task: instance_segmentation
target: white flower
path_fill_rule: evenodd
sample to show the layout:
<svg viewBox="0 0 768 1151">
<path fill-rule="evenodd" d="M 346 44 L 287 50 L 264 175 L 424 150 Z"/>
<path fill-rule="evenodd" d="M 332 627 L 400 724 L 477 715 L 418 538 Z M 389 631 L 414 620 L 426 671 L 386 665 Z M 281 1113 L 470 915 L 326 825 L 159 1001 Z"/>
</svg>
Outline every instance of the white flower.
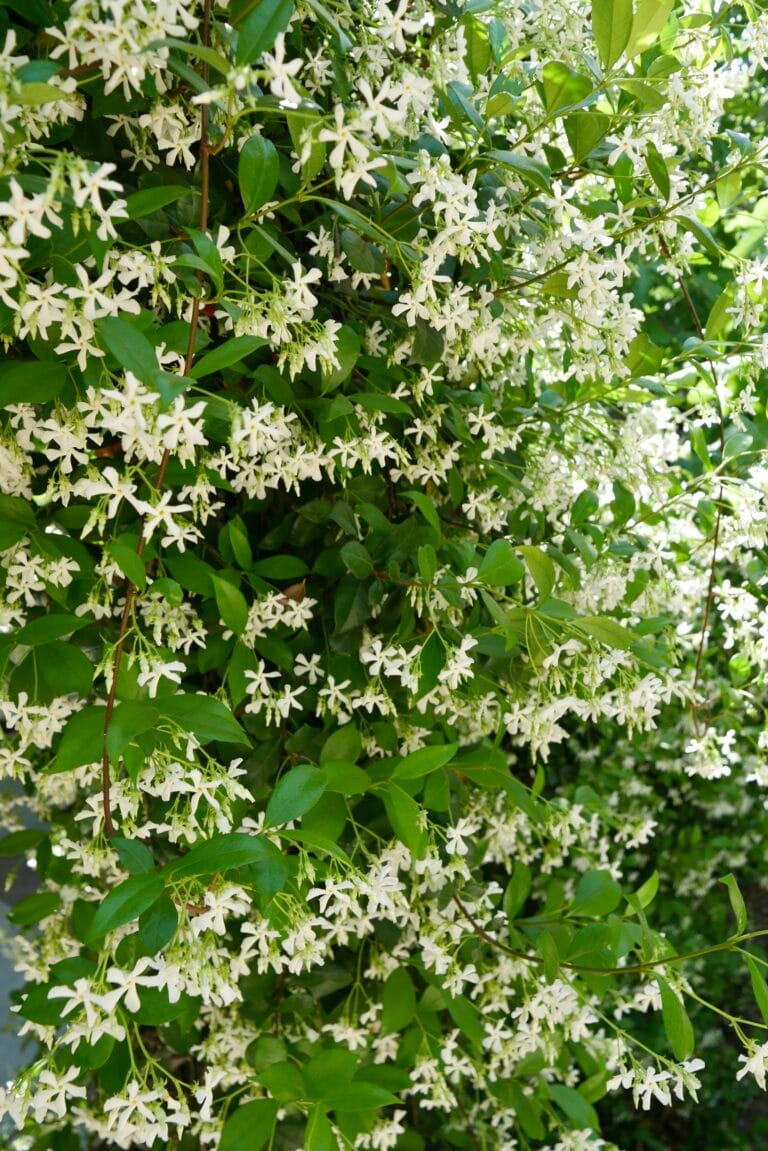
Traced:
<svg viewBox="0 0 768 1151">
<path fill-rule="evenodd" d="M 137 677 L 138 686 L 148 686 L 150 698 L 156 697 L 161 679 L 166 679 L 177 684 L 181 684 L 181 676 L 186 670 L 186 665 L 180 661 L 169 661 L 157 660 L 151 661 L 143 655 L 140 659 L 141 669 Z"/>
<path fill-rule="evenodd" d="M 745 1065 L 736 1073 L 736 1079 L 740 1080 L 748 1074 L 752 1074 L 761 1089 L 766 1090 L 766 1072 L 768 1068 L 768 1042 L 761 1045 L 753 1044 L 747 1048 L 748 1055 L 740 1054 L 737 1059 Z"/>
<path fill-rule="evenodd" d="M 153 965 L 153 958 L 143 955 L 136 963 L 132 970 L 128 972 L 116 967 L 112 967 L 107 970 L 106 977 L 107 981 L 117 985 L 128 1010 L 135 1013 L 139 1010 L 141 1005 L 138 991 L 138 987 L 160 987 L 162 982 L 160 975 L 145 975 L 144 972 Z"/>
</svg>

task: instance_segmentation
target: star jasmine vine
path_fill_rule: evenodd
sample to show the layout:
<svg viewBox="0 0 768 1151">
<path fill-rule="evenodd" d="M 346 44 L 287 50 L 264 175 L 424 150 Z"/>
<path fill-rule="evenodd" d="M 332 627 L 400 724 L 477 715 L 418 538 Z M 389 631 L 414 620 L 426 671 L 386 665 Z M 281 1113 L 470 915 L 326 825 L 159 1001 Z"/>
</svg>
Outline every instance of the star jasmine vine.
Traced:
<svg viewBox="0 0 768 1151">
<path fill-rule="evenodd" d="M 768 1000 L 759 895 L 768 825 L 765 688 L 768 559 L 766 158 L 761 126 L 768 55 L 768 16 L 751 0 L 436 1 L 432 0 L 31 0 L 0 6 L 0 699 L 1 854 L 33 869 L 37 891 L 14 905 L 4 945 L 23 981 L 12 1010 L 29 1057 L 0 1095 L 4 1147 L 159 1147 L 328 1151 L 479 1147 L 503 1151 L 616 1151 L 644 1112 L 705 1105 L 709 1092 L 766 1087 Z"/>
</svg>

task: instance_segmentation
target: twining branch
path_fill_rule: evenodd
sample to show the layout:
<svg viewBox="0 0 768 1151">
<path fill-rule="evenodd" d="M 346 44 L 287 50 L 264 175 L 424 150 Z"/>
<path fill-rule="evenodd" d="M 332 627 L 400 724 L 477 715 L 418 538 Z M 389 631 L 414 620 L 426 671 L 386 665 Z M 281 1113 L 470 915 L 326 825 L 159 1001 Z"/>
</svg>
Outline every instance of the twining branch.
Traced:
<svg viewBox="0 0 768 1151">
<path fill-rule="evenodd" d="M 576 973 L 591 974 L 607 976 L 636 974 L 644 974 L 659 968 L 688 961 L 724 951 L 739 951 L 741 944 L 751 940 L 768 936 L 768 928 L 738 935 L 720 943 L 690 952 L 649 960 L 642 963 L 615 967 L 598 967 L 578 965 L 565 961 L 560 964 L 562 968 Z M 492 947 L 521 961 L 535 965 L 543 965 L 545 961 L 541 956 L 520 951 L 501 942 L 483 928 L 455 892 L 452 898 L 472 928 L 474 934 Z"/>
<path fill-rule="evenodd" d="M 125 592 L 125 600 L 114 651 L 102 736 L 102 797 L 104 828 L 106 835 L 111 838 L 116 835 L 111 806 L 111 768 L 108 747 L 108 736 L 114 712 L 122 658 L 137 589 L 136 585 L 128 581 Z M 199 230 L 204 233 L 208 227 L 210 156 L 211 151 L 208 135 L 208 105 L 202 104 L 200 114 L 199 159 L 200 191 Z M 188 337 L 184 365 L 184 375 L 189 376 L 195 357 L 195 348 L 200 312 L 200 295 L 192 297 Z M 205 0 L 201 32 L 201 40 L 204 47 L 209 48 L 213 0 Z M 157 493 L 163 488 L 170 455 L 169 449 L 164 449 L 153 487 Z M 142 557 L 146 544 L 143 520 L 136 550 L 137 557 Z M 208 64 L 204 59 L 201 64 L 201 78 L 208 83 Z"/>
</svg>

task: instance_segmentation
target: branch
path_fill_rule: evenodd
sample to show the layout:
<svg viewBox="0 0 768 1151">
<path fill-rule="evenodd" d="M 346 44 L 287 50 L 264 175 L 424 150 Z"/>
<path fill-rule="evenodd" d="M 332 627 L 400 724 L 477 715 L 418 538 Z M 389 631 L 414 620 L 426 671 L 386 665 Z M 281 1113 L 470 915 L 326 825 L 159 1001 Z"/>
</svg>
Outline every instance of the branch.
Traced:
<svg viewBox="0 0 768 1151">
<path fill-rule="evenodd" d="M 632 974 L 642 974 L 660 967 L 683 962 L 720 952 L 738 950 L 741 943 L 768 935 L 768 929 L 761 929 L 733 937 L 721 943 L 694 951 L 647 961 L 643 963 L 618 967 L 606 968 L 587 966 L 563 962 L 560 966 L 577 974 L 582 973 L 610 976 Z M 472 927 L 474 934 L 496 949 L 522 961 L 536 965 L 541 965 L 545 962 L 541 956 L 519 951 L 501 942 L 484 930 L 455 893 L 452 898 Z"/>
</svg>

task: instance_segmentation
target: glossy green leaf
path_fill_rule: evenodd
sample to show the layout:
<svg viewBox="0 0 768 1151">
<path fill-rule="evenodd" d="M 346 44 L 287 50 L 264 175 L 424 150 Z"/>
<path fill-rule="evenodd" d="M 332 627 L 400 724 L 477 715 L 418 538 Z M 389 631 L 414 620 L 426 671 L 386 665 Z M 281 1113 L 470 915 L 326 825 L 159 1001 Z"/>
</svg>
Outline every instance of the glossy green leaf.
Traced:
<svg viewBox="0 0 768 1151">
<path fill-rule="evenodd" d="M 163 696 L 154 701 L 162 717 L 171 721 L 183 730 L 192 732 L 202 742 L 206 743 L 213 740 L 227 743 L 248 744 L 248 737 L 225 704 L 219 700 L 209 696 L 194 694 L 178 694 L 174 696 Z"/>
<path fill-rule="evenodd" d="M 493 586 L 507 586 L 519 582 L 523 577 L 525 569 L 523 565 L 517 557 L 512 546 L 507 540 L 497 539 L 491 543 L 485 554 L 478 570 L 478 579 L 484 583 Z"/>
<path fill-rule="evenodd" d="M 268 802 L 266 813 L 266 823 L 273 826 L 280 825 L 301 817 L 315 805 L 326 789 L 327 781 L 323 770 L 307 765 L 299 765 L 291 770 L 279 780 Z"/>
<path fill-rule="evenodd" d="M 735 935 L 742 935 L 746 930 L 748 919 L 747 908 L 742 894 L 739 887 L 738 882 L 733 874 L 728 874 L 719 881 L 727 887 L 729 898 L 736 922 L 736 928 Z"/>
<path fill-rule="evenodd" d="M 271 1099 L 257 1099 L 240 1106 L 230 1114 L 224 1125 L 218 1147 L 220 1151 L 242 1151 L 246 1148 L 250 1151 L 262 1151 L 271 1138 L 275 1127 L 278 1108 L 278 1101 Z"/>
<path fill-rule="evenodd" d="M 110 891 L 97 908 L 88 933 L 88 941 L 93 945 L 97 945 L 107 933 L 135 919 L 158 899 L 163 890 L 164 884 L 163 875 L 154 871 L 135 875 L 124 881 Z"/>
<path fill-rule="evenodd" d="M 695 1045 L 695 1039 L 692 1026 L 680 996 L 661 976 L 656 976 L 662 998 L 662 1014 L 664 1029 L 675 1057 L 679 1062 L 689 1059 L 693 1053 Z"/>
<path fill-rule="evenodd" d="M 633 19 L 632 0 L 592 0 L 592 30 L 603 66 L 609 69 L 621 56 L 628 43 L 632 29 Z"/>
<path fill-rule="evenodd" d="M 240 590 L 227 580 L 216 575 L 210 576 L 220 617 L 225 626 L 237 635 L 241 635 L 247 626 L 249 610 L 247 601 Z"/>
<path fill-rule="evenodd" d="M 294 12 L 295 5 L 292 0 L 250 0 L 241 11 L 236 22 L 238 30 L 236 61 L 238 65 L 255 63 L 264 52 L 271 49 L 277 36 L 285 30 Z"/>
<path fill-rule="evenodd" d="M 190 376 L 194 379 L 200 379 L 217 373 L 228 367 L 240 363 L 254 351 L 266 344 L 265 340 L 259 337 L 251 336 L 242 336 L 232 338 L 212 351 L 200 357 L 195 363 L 190 372 Z"/>
<path fill-rule="evenodd" d="M 607 871 L 596 869 L 584 872 L 577 885 L 576 894 L 570 910 L 575 915 L 603 917 L 617 908 L 622 898 L 622 891 L 620 886 Z"/>
<path fill-rule="evenodd" d="M 66 365 L 60 361 L 34 361 L 7 361 L 0 366 L 0 408 L 22 403 L 43 403 L 52 399 L 60 393 L 66 384 L 68 373 Z"/>
<path fill-rule="evenodd" d="M 119 857 L 121 866 L 130 873 L 134 875 L 151 872 L 155 870 L 155 862 L 152 853 L 146 845 L 139 840 L 115 837 L 111 841 L 112 847 L 116 850 Z"/>
<path fill-rule="evenodd" d="M 200 841 L 186 854 L 165 866 L 164 873 L 173 880 L 210 876 L 242 868 L 255 868 L 264 878 L 266 886 L 270 888 L 278 881 L 282 884 L 287 874 L 284 861 L 278 848 L 265 838 L 240 832 L 217 834 L 207 840 Z"/>
<path fill-rule="evenodd" d="M 432 745 L 421 748 L 403 757 L 392 772 L 392 779 L 415 779 L 427 775 L 448 763 L 456 756 L 459 747 L 458 743 L 443 745 Z"/>
<path fill-rule="evenodd" d="M 518 549 L 523 556 L 526 566 L 532 577 L 537 590 L 541 599 L 546 600 L 551 595 L 556 583 L 556 570 L 550 557 L 539 548 L 531 545 L 521 545 Z"/>
<path fill-rule="evenodd" d="M 277 186 L 280 170 L 279 158 L 276 149 L 269 139 L 261 135 L 253 135 L 246 143 L 241 151 L 238 163 L 238 180 L 246 213 L 254 213 L 266 203 L 272 200 Z"/>
</svg>

